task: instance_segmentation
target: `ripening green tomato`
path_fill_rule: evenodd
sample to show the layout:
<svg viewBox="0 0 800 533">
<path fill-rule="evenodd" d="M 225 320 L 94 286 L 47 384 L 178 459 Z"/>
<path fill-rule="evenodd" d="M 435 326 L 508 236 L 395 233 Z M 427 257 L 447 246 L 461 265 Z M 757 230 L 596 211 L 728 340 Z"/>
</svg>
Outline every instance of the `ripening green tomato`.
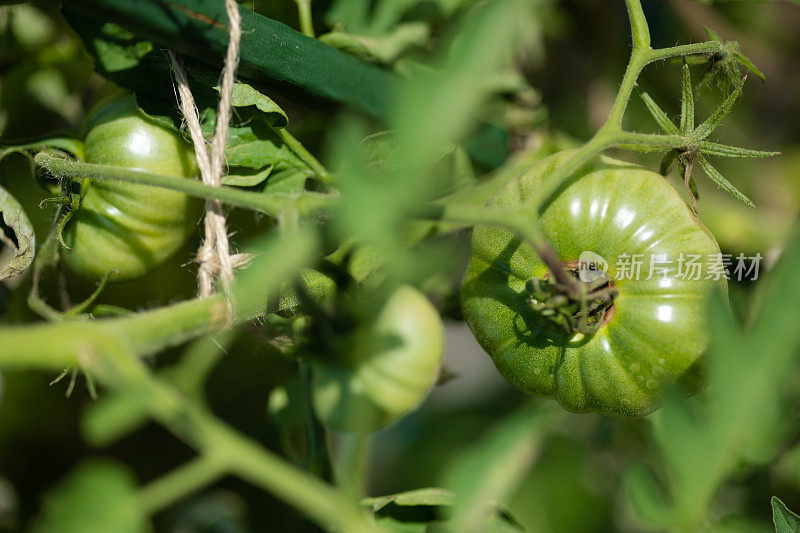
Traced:
<svg viewBox="0 0 800 533">
<path fill-rule="evenodd" d="M 439 375 L 444 343 L 444 330 L 437 311 L 422 293 L 410 286 L 401 286 L 389 298 L 373 322 L 355 334 L 352 353 L 344 354 L 340 363 L 318 361 L 313 364 L 312 391 L 314 409 L 322 422 L 334 429 L 351 432 L 366 433 L 388 425 L 417 407 L 434 385 Z"/>
<path fill-rule="evenodd" d="M 583 251 L 593 252 L 608 261 L 607 274 L 620 293 L 603 318 L 608 321 L 594 334 L 569 333 L 538 314 L 526 298 L 526 280 L 544 277 L 549 271 L 530 246 L 505 230 L 492 227 L 475 227 L 472 252 L 461 290 L 463 314 L 476 337 L 503 375 L 516 387 L 531 394 L 554 398 L 572 412 L 594 411 L 617 416 L 644 416 L 658 407 L 660 392 L 670 382 L 697 383 L 700 359 L 709 341 L 706 312 L 707 297 L 716 290 L 727 296 L 727 280 L 714 272 L 713 265 L 722 266 L 716 241 L 663 176 L 634 165 L 603 158 L 579 171 L 546 207 L 540 219 L 542 231 L 563 263 L 579 259 Z M 561 152 L 538 162 L 523 176 L 509 183 L 489 201 L 490 206 L 516 207 L 531 195 L 569 153 Z M 700 273 L 687 267 L 690 262 L 702 264 Z M 637 261 L 641 273 L 635 274 Z"/>
<path fill-rule="evenodd" d="M 163 262 L 181 247 L 196 224 L 199 204 L 196 200 L 176 191 L 155 187 L 109 180 L 87 180 L 81 186 L 81 204 L 65 227 L 64 240 L 71 249 L 62 251 L 66 263 L 72 271 L 90 279 L 101 279 L 107 272 L 114 271 L 110 279 L 121 281 L 139 278 Z M 165 175 L 187 178 L 192 176 L 195 167 L 193 150 L 179 133 L 143 114 L 132 96 L 123 96 L 105 104 L 88 117 L 85 136 L 86 162 L 138 169 Z"/>
</svg>

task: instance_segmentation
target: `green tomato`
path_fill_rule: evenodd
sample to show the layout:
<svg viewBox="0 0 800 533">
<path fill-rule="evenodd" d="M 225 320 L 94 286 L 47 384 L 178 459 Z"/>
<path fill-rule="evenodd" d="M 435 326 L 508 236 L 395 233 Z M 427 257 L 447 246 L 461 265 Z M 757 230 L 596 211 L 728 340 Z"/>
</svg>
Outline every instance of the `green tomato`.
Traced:
<svg viewBox="0 0 800 533">
<path fill-rule="evenodd" d="M 90 279 L 99 279 L 111 271 L 110 279 L 119 281 L 139 278 L 173 255 L 183 244 L 196 225 L 199 203 L 182 193 L 162 188 L 109 180 L 87 180 L 82 183 L 80 204 L 65 228 L 64 239 L 69 248 L 62 253 L 70 270 Z M 184 178 L 191 177 L 195 168 L 193 150 L 178 132 L 152 119 L 139 110 L 132 95 L 111 100 L 97 110 L 87 119 L 85 140 L 86 162 L 124 167 Z"/>
<path fill-rule="evenodd" d="M 312 364 L 312 397 L 315 411 L 323 423 L 334 429 L 351 432 L 366 433 L 388 425 L 417 407 L 435 384 L 440 371 L 444 342 L 443 326 L 436 310 L 423 294 L 410 286 L 401 286 L 392 294 L 376 317 L 371 323 L 355 333 L 351 351 L 342 358 L 347 361 L 336 363 L 321 360 Z"/>
<path fill-rule="evenodd" d="M 608 262 L 607 274 L 620 293 L 603 318 L 608 321 L 594 334 L 570 333 L 556 326 L 532 308 L 526 289 L 527 280 L 545 277 L 550 271 L 529 245 L 507 231 L 493 227 L 475 227 L 472 251 L 461 289 L 463 314 L 477 339 L 506 378 L 518 388 L 531 394 L 555 398 L 568 410 L 576 412 L 594 411 L 615 416 L 643 416 L 657 408 L 663 386 L 676 381 L 697 383 L 699 361 L 709 342 L 706 311 L 707 298 L 715 291 L 727 295 L 726 278 L 715 275 L 708 261 L 721 266 L 718 243 L 661 175 L 627 163 L 603 158 L 579 170 L 550 203 L 539 218 L 542 231 L 563 263 L 578 260 L 583 251 L 595 252 Z M 561 152 L 536 163 L 525 175 L 507 184 L 488 203 L 497 207 L 514 207 L 527 200 L 570 152 Z M 687 268 L 690 260 L 697 262 L 700 255 L 700 280 Z M 636 256 L 641 264 L 639 276 L 634 275 Z"/>
</svg>

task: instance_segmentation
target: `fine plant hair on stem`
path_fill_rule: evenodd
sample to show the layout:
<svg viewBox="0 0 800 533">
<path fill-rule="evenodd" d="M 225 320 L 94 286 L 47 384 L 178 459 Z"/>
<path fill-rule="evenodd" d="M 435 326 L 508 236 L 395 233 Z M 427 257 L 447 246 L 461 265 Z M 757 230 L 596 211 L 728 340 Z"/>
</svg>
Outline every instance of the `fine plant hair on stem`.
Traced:
<svg viewBox="0 0 800 533">
<path fill-rule="evenodd" d="M 241 21 L 237 3 L 233 0 L 224 0 L 229 22 L 229 41 L 222 76 L 220 91 L 220 98 L 210 156 L 201 129 L 196 104 L 189 88 L 185 73 L 178 57 L 170 51 L 171 66 L 176 79 L 181 110 L 187 122 L 194 146 L 203 182 L 210 186 L 221 187 L 224 159 L 224 152 L 231 115 L 231 98 L 235 74 L 239 60 L 239 46 L 241 35 Z M 240 261 L 232 259 L 230 254 L 225 215 L 220 200 L 213 199 L 206 202 L 204 241 L 197 254 L 200 265 L 198 275 L 200 297 L 209 297 L 213 292 L 213 278 L 217 274 L 227 294 L 233 277 L 233 265 Z"/>
</svg>

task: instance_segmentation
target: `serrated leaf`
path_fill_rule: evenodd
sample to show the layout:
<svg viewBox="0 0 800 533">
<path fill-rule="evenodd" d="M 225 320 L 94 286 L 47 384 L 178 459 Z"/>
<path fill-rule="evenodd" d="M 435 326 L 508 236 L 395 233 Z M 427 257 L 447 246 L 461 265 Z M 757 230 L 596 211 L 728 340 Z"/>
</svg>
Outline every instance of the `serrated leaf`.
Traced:
<svg viewBox="0 0 800 533">
<path fill-rule="evenodd" d="M 13 250 L 13 254 L 6 264 L 0 266 L 0 280 L 11 278 L 21 274 L 29 268 L 33 261 L 35 250 L 35 237 L 32 225 L 19 202 L 4 188 L 0 186 L 0 216 L 4 225 L 0 229 L 0 243 Z"/>
<path fill-rule="evenodd" d="M 679 134 L 680 132 L 679 128 L 670 120 L 666 114 L 645 91 L 641 90 L 640 92 L 640 96 L 651 115 L 664 132 L 671 134 Z"/>
<path fill-rule="evenodd" d="M 258 185 L 268 178 L 274 167 L 274 165 L 269 165 L 263 169 L 249 172 L 237 172 L 228 174 L 222 178 L 222 185 L 241 187 L 250 187 Z"/>
<path fill-rule="evenodd" d="M 701 141 L 698 145 L 703 154 L 734 158 L 762 158 L 780 155 L 780 152 L 772 151 L 763 151 L 731 146 L 709 141 Z"/>
<path fill-rule="evenodd" d="M 698 157 L 696 161 L 701 167 L 707 176 L 713 180 L 719 187 L 746 204 L 754 208 L 755 206 L 752 201 L 745 195 L 741 192 L 725 178 L 703 157 Z"/>
<path fill-rule="evenodd" d="M 800 533 L 800 517 L 789 509 L 778 497 L 772 496 L 771 501 L 773 520 L 776 533 Z"/>
<path fill-rule="evenodd" d="M 681 106 L 680 131 L 687 134 L 694 129 L 694 98 L 692 90 L 692 86 L 690 70 L 688 64 L 684 61 L 682 65 L 681 72 L 682 76 L 681 81 Z"/>
<path fill-rule="evenodd" d="M 695 138 L 704 139 L 719 126 L 726 116 L 728 115 L 741 94 L 744 83 L 744 78 L 727 97 L 719 107 L 701 124 L 694 130 L 694 134 Z"/>
<path fill-rule="evenodd" d="M 117 463 L 103 460 L 91 460 L 80 465 L 45 496 L 43 515 L 31 530 L 35 533 L 141 533 L 149 530 L 145 517 L 138 507 L 134 492 L 136 487 L 135 480 L 129 471 Z"/>
</svg>

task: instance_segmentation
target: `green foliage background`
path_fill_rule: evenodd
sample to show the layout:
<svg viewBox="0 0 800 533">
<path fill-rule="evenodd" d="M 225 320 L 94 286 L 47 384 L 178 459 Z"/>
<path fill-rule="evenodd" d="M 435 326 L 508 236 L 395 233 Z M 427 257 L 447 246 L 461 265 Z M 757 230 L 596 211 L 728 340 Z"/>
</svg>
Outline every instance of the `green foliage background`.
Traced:
<svg viewBox="0 0 800 533">
<path fill-rule="evenodd" d="M 510 153 L 529 158 L 585 141 L 601 125 L 610 108 L 631 49 L 624 2 L 558 1 L 380 0 L 374 2 L 312 1 L 315 29 L 322 39 L 377 68 L 413 74 L 378 117 L 318 99 L 293 86 L 259 87 L 275 107 L 288 115 L 288 131 L 339 176 L 343 198 L 330 218 L 328 239 L 365 240 L 394 255 L 375 285 L 386 288 L 409 281 L 423 288 L 440 309 L 448 327 L 447 367 L 456 377 L 438 387 L 419 411 L 372 436 L 367 488 L 372 497 L 434 486 L 452 490 L 425 492 L 387 501 L 370 501 L 382 527 L 419 531 L 449 517 L 454 531 L 525 528 L 537 532 L 638 531 L 642 530 L 799 531 L 790 509 L 800 509 L 800 379 L 800 229 L 796 224 L 800 193 L 800 10 L 792 3 L 661 1 L 643 2 L 655 48 L 706 39 L 703 25 L 738 43 L 768 77 L 765 84 L 750 76 L 742 101 L 718 132 L 725 143 L 782 151 L 774 160 L 725 160 L 718 168 L 758 205 L 756 211 L 738 204 L 707 181 L 699 181 L 701 219 L 716 236 L 724 253 L 762 253 L 767 259 L 759 282 L 731 285 L 733 318 L 718 305 L 710 310 L 714 335 L 708 372 L 712 388 L 695 398 L 670 397 L 662 410 L 640 421 L 565 413 L 545 400 L 525 398 L 500 379 L 459 317 L 457 287 L 469 240 L 466 228 L 410 224 L 409 219 L 424 201 L 487 177 Z M 28 371 L 3 371 L 0 381 L 0 531 L 135 531 L 147 521 L 135 504 L 134 491 L 194 457 L 189 447 L 152 422 L 101 447 L 86 444 L 97 409 L 80 380 L 71 398 L 63 399 L 64 382 L 47 387 L 54 375 Z M 96 73 L 82 42 L 51 3 L 0 6 L 0 144 L 61 129 L 79 131 L 85 113 L 114 87 Z M 296 375 L 296 364 L 267 341 L 281 325 L 265 322 L 242 328 L 224 340 L 226 356 L 215 366 L 202 390 L 213 413 L 269 449 L 287 455 L 279 424 L 267 411 L 269 393 Z M 153 514 L 152 527 L 158 531 L 310 531 L 319 526 L 269 493 L 230 475 Z M 273 114 L 268 139 L 253 147 L 247 103 L 242 109 L 237 173 L 266 193 L 297 192 L 310 179 L 325 180 L 311 160 L 285 149 L 283 117 Z M 144 280 L 109 288 L 100 299 L 139 309 L 155 307 L 168 286 L 175 301 L 192 296 L 195 286 L 188 251 Z M 22 158 L 8 156 L 0 165 L 1 182 L 26 208 L 37 235 L 46 235 L 50 214 L 35 208 L 42 195 Z M 638 83 L 674 117 L 679 114 L 680 63 L 664 62 L 648 67 Z M 0 285 L 0 325 L 34 321 L 24 304 L 29 278 Z M 398 153 L 378 160 L 392 160 L 392 180 L 376 180 L 369 165 L 382 145 L 361 140 L 386 129 L 396 130 Z M 235 208 L 229 223 L 244 247 L 275 228 L 272 221 Z M 295 3 L 257 0 L 242 4 L 293 28 L 300 28 Z M 643 104 L 634 97 L 625 119 L 629 131 L 657 131 Z M 168 371 L 181 359 L 182 346 L 147 361 L 153 371 Z M 698 115 L 707 116 L 724 97 L 724 87 L 697 102 Z M 657 157 L 620 152 L 620 156 L 657 169 Z M 139 104 L 158 115 L 164 103 L 142 93 Z M 487 524 L 479 514 L 485 501 L 499 502 Z M 248 149 L 270 160 L 248 165 Z M 203 87 L 203 67 L 194 78 Z"/>
</svg>

